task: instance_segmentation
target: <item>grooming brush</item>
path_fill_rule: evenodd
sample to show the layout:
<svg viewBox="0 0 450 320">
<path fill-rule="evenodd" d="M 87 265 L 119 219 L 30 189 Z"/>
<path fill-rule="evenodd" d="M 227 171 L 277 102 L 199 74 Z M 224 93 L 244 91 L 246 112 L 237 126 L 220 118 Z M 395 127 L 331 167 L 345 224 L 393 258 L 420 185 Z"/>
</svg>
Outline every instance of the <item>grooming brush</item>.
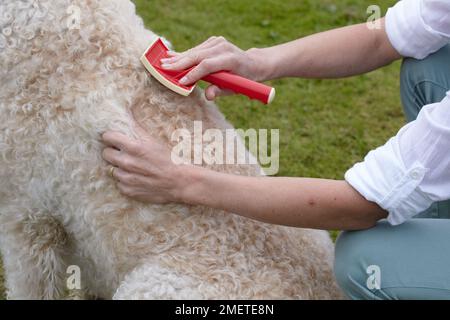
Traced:
<svg viewBox="0 0 450 320">
<path fill-rule="evenodd" d="M 161 64 L 161 59 L 167 58 L 169 49 L 159 37 L 147 49 L 141 58 L 141 61 L 152 76 L 169 89 L 183 96 L 188 96 L 194 89 L 197 83 L 190 85 L 183 85 L 178 82 L 192 70 L 195 66 L 185 70 L 178 71 L 162 69 Z M 250 80 L 227 71 L 221 71 L 208 75 L 201 79 L 223 89 L 231 90 L 235 93 L 242 94 L 252 99 L 258 100 L 265 104 L 271 103 L 275 96 L 275 89 L 269 86 Z"/>
</svg>

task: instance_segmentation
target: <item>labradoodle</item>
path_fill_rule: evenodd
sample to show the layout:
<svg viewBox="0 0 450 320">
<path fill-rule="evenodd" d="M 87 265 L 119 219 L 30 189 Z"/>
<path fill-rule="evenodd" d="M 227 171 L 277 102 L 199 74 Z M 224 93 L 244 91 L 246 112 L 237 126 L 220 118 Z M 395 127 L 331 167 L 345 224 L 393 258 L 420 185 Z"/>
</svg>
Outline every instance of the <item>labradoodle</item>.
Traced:
<svg viewBox="0 0 450 320">
<path fill-rule="evenodd" d="M 101 158 L 100 134 L 108 130 L 117 130 L 134 137 L 133 115 L 151 135 L 168 145 L 174 145 L 171 136 L 175 129 L 184 128 L 191 130 L 193 121 L 202 121 L 204 128 L 232 129 L 214 104 L 206 101 L 199 89 L 188 97 L 178 96 L 149 77 L 138 58 L 157 35 L 146 29 L 131 0 L 1 0 L 0 8 L 0 245 L 4 266 L 8 299 L 58 299 L 70 297 L 73 289 L 84 298 L 122 299 L 307 299 L 341 297 L 332 274 L 333 245 L 327 232 L 268 225 L 209 208 L 178 205 L 149 205 L 136 202 L 120 195 L 108 173 L 108 166 Z M 260 175 L 260 167 L 255 165 L 213 165 L 211 169 L 245 175 Z M 80 269 L 79 288 L 68 285 L 72 275 L 73 265 Z"/>
</svg>

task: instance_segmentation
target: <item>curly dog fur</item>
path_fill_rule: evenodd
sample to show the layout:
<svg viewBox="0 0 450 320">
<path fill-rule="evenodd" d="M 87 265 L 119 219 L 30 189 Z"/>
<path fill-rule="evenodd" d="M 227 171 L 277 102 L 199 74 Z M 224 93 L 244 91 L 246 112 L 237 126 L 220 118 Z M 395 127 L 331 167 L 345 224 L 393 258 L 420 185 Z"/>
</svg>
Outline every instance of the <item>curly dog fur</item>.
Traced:
<svg viewBox="0 0 450 320">
<path fill-rule="evenodd" d="M 176 299 L 335 298 L 340 296 L 332 275 L 333 244 L 326 232 L 268 225 L 208 208 L 177 205 L 144 205 L 121 196 L 107 172 L 108 166 L 101 158 L 100 134 L 108 130 L 117 130 L 134 137 L 133 114 L 148 132 L 168 145 L 174 145 L 170 138 L 173 131 L 180 128 L 192 129 L 194 120 L 203 121 L 203 128 L 231 128 L 213 103 L 207 102 L 199 90 L 187 98 L 174 94 L 149 77 L 139 61 L 140 55 L 156 34 L 144 28 L 142 20 L 136 15 L 133 2 L 127 0 L 2 0 L 0 6 L 0 241 L 4 264 L 8 299 L 57 299 L 67 297 L 67 266 L 74 265 L 80 266 L 83 297 L 127 299 Z M 215 165 L 212 169 L 243 175 L 259 175 L 259 166 Z M 80 7 L 80 28 L 70 28 L 70 5 Z"/>
</svg>

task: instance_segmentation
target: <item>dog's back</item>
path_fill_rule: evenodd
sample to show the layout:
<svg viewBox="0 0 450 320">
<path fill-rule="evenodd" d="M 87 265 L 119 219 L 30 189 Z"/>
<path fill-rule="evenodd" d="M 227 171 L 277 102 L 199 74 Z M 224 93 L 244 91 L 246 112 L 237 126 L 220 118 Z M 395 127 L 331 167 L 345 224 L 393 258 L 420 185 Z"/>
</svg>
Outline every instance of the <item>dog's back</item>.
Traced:
<svg viewBox="0 0 450 320">
<path fill-rule="evenodd" d="M 230 127 L 214 105 L 205 101 L 198 91 L 186 99 L 170 92 L 148 76 L 139 61 L 139 56 L 155 35 L 144 28 L 141 20 L 135 14 L 133 4 L 127 0 L 42 0 L 38 1 L 12 1 L 0 4 L 0 12 L 4 13 L 0 25 L 0 133 L 0 237 L 10 298 L 59 298 L 66 295 L 67 266 L 74 265 L 81 267 L 83 289 L 88 295 L 106 298 L 167 298 L 327 298 L 339 296 L 331 272 L 332 244 L 327 233 L 321 231 L 299 230 L 263 224 L 211 209 L 173 205 L 160 206 L 137 203 L 121 196 L 107 173 L 107 166 L 100 158 L 102 147 L 98 136 L 110 128 L 133 136 L 132 115 L 153 135 L 169 145 L 172 132 L 180 128 L 192 129 L 194 120 L 202 121 L 204 129 L 213 128 L 226 129 Z M 212 169 L 246 175 L 258 175 L 259 166 L 216 166 Z"/>
</svg>

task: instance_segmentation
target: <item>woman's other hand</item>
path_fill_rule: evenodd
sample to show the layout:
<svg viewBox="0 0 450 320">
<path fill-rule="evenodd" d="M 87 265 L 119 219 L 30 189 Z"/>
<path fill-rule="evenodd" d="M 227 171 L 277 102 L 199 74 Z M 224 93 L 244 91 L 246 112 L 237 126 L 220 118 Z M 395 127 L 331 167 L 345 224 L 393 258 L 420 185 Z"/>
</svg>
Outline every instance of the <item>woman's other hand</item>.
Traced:
<svg viewBox="0 0 450 320">
<path fill-rule="evenodd" d="M 110 172 L 111 176 L 117 181 L 117 186 L 121 193 L 134 199 L 143 202 L 147 202 L 161 204 L 180 202 L 180 195 L 179 188 L 181 179 L 180 178 L 184 166 L 178 165 L 172 162 L 170 150 L 150 136 L 143 130 L 139 130 L 140 136 L 138 140 L 132 139 L 121 133 L 117 132 L 107 132 L 102 135 L 103 141 L 107 147 L 103 151 L 102 155 L 105 160 L 112 165 Z"/>
</svg>

